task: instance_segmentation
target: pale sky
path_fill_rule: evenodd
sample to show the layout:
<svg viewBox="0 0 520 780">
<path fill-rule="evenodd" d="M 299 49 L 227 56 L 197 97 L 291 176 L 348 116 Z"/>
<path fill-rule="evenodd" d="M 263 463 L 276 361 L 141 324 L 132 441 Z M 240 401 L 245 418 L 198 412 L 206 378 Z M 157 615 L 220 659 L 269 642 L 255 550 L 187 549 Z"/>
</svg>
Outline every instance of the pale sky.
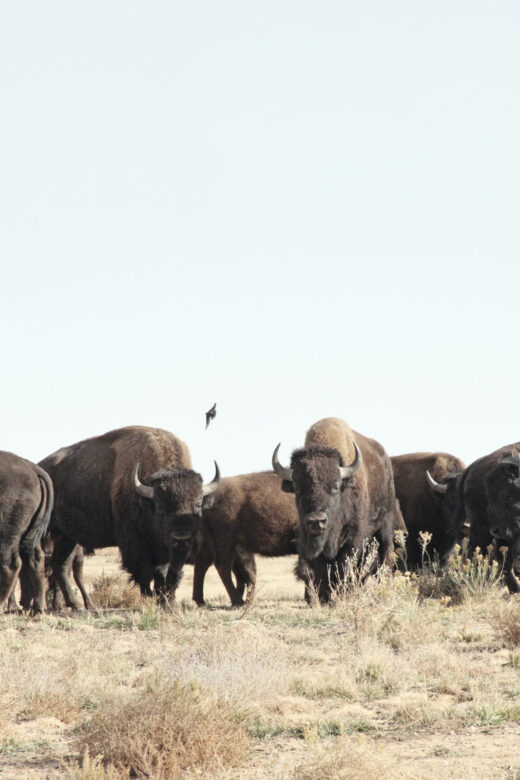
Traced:
<svg viewBox="0 0 520 780">
<path fill-rule="evenodd" d="M 284 463 L 312 423 L 324 416 L 342 416 L 353 428 L 380 441 L 391 454 L 423 450 L 448 450 L 468 462 L 518 438 L 520 241 L 520 4 L 471 0 L 332 2 L 90 2 L 0 3 L 0 235 L 2 344 L 1 447 L 37 461 L 61 446 L 131 423 L 170 429 L 189 444 L 195 469 L 211 479 L 215 457 L 224 475 L 267 469 L 274 446 L 281 440 Z M 217 401 L 217 417 L 204 432 L 204 412 Z"/>
</svg>

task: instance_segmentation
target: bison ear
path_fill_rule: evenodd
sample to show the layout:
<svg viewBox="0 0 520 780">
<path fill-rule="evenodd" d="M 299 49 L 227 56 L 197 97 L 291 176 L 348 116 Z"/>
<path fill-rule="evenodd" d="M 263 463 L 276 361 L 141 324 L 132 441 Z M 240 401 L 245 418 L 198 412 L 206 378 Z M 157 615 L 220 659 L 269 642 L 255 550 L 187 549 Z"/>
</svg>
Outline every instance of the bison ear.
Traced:
<svg viewBox="0 0 520 780">
<path fill-rule="evenodd" d="M 295 492 L 294 487 L 294 483 L 290 480 L 282 480 L 281 487 L 282 491 L 294 494 Z"/>
</svg>

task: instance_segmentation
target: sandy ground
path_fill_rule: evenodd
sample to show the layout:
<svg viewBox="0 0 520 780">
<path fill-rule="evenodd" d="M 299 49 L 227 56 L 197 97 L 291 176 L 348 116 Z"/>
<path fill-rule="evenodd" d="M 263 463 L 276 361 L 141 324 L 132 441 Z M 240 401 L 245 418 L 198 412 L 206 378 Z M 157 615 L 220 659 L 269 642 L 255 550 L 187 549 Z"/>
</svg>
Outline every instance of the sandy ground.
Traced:
<svg viewBox="0 0 520 780">
<path fill-rule="evenodd" d="M 366 744 L 368 753 L 384 757 L 384 765 L 398 768 L 400 776 L 408 778 L 459 778 L 466 780 L 505 778 L 512 780 L 520 780 L 520 760 L 519 751 L 520 723 L 512 722 L 496 726 L 446 727 L 441 733 L 434 729 L 394 726 L 355 736 L 357 743 Z M 47 716 L 18 722 L 10 727 L 8 739 L 0 751 L 0 778 L 52 778 L 69 776 L 65 763 L 71 756 L 71 742 L 66 725 L 57 718 Z M 280 605 L 284 605 L 285 613 L 305 616 L 311 613 L 303 601 L 303 586 L 293 576 L 294 558 L 267 559 L 257 558 L 258 571 L 255 609 L 275 614 Z M 228 778 L 280 778 L 293 776 L 294 768 L 305 759 L 309 746 L 304 740 L 281 736 L 266 740 L 258 740 L 248 763 L 238 771 L 226 773 Z M 375 723 L 386 708 L 397 706 L 391 698 L 384 701 L 334 703 L 334 710 L 326 710 L 330 702 L 303 703 L 295 698 L 286 697 L 282 705 L 284 717 L 290 719 L 293 706 L 296 719 L 304 707 L 316 706 L 316 713 L 323 717 L 328 715 L 370 717 Z M 90 584 L 102 574 L 120 574 L 118 550 L 108 548 L 85 560 L 86 581 Z M 239 616 L 236 610 L 230 610 L 226 593 L 215 570 L 211 567 L 206 578 L 205 595 L 211 602 L 211 615 Z M 191 611 L 192 567 L 188 566 L 178 592 L 178 601 Z M 355 777 L 365 778 L 385 777 L 385 771 L 369 765 Z M 301 652 L 297 644 L 305 640 L 297 638 L 291 643 L 295 653 Z M 128 644 L 127 652 L 132 652 L 132 634 L 123 637 Z M 284 635 L 283 623 L 274 629 L 278 637 Z M 32 745 L 31 750 L 16 750 L 16 745 Z M 512 699 L 518 698 L 520 688 L 511 692 Z M 338 765 L 337 778 L 345 776 Z M 120 631 L 116 636 L 118 641 L 123 641 Z M 25 634 L 30 635 L 30 620 Z M 494 658 L 500 666 L 503 660 Z M 493 693 L 490 681 L 490 699 Z M 94 630 L 85 625 L 84 630 Z"/>
</svg>

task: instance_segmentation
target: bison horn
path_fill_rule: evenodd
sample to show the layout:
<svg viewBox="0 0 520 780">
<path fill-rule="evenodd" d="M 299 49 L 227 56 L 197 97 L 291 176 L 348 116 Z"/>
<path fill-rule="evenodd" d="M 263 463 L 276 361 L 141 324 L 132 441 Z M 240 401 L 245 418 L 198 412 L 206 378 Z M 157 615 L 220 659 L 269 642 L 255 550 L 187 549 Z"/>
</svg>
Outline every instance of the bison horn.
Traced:
<svg viewBox="0 0 520 780">
<path fill-rule="evenodd" d="M 278 458 L 278 453 L 281 443 L 279 443 L 276 447 L 272 456 L 272 466 L 274 471 L 284 480 L 292 482 L 293 480 L 292 469 L 282 466 Z"/>
<path fill-rule="evenodd" d="M 217 488 L 220 481 L 220 476 L 221 478 L 220 471 L 218 465 L 216 461 L 214 461 L 215 467 L 215 475 L 213 479 L 210 483 L 203 485 L 203 496 L 207 496 L 212 494 Z"/>
<path fill-rule="evenodd" d="M 138 494 L 144 497 L 149 499 L 153 499 L 154 493 L 153 487 L 148 486 L 141 483 L 138 476 L 138 472 L 140 464 L 139 461 L 135 466 L 133 470 L 132 477 L 132 482 L 135 489 Z"/>
<path fill-rule="evenodd" d="M 431 488 L 436 492 L 443 494 L 447 493 L 448 485 L 446 484 L 442 484 L 435 481 L 428 470 L 426 472 L 427 480 Z"/>
<path fill-rule="evenodd" d="M 351 465 L 344 467 L 339 466 L 340 476 L 342 480 L 353 477 L 362 464 L 362 455 L 360 450 L 356 442 L 354 442 L 355 458 Z"/>
</svg>

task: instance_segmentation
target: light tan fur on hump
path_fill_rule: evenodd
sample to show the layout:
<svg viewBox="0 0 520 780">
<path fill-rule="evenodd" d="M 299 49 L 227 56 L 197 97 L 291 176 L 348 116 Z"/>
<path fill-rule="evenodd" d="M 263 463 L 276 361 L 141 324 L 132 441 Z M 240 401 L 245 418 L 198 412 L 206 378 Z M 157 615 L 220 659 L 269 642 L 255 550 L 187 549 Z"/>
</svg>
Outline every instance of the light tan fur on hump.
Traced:
<svg viewBox="0 0 520 780">
<path fill-rule="evenodd" d="M 334 417 L 329 417 L 320 420 L 310 427 L 306 435 L 305 442 L 305 446 L 312 444 L 317 444 L 337 449 L 343 457 L 345 465 L 352 463 L 355 457 L 355 452 L 353 444 L 354 438 L 353 432 L 349 426 L 344 420 Z"/>
</svg>

